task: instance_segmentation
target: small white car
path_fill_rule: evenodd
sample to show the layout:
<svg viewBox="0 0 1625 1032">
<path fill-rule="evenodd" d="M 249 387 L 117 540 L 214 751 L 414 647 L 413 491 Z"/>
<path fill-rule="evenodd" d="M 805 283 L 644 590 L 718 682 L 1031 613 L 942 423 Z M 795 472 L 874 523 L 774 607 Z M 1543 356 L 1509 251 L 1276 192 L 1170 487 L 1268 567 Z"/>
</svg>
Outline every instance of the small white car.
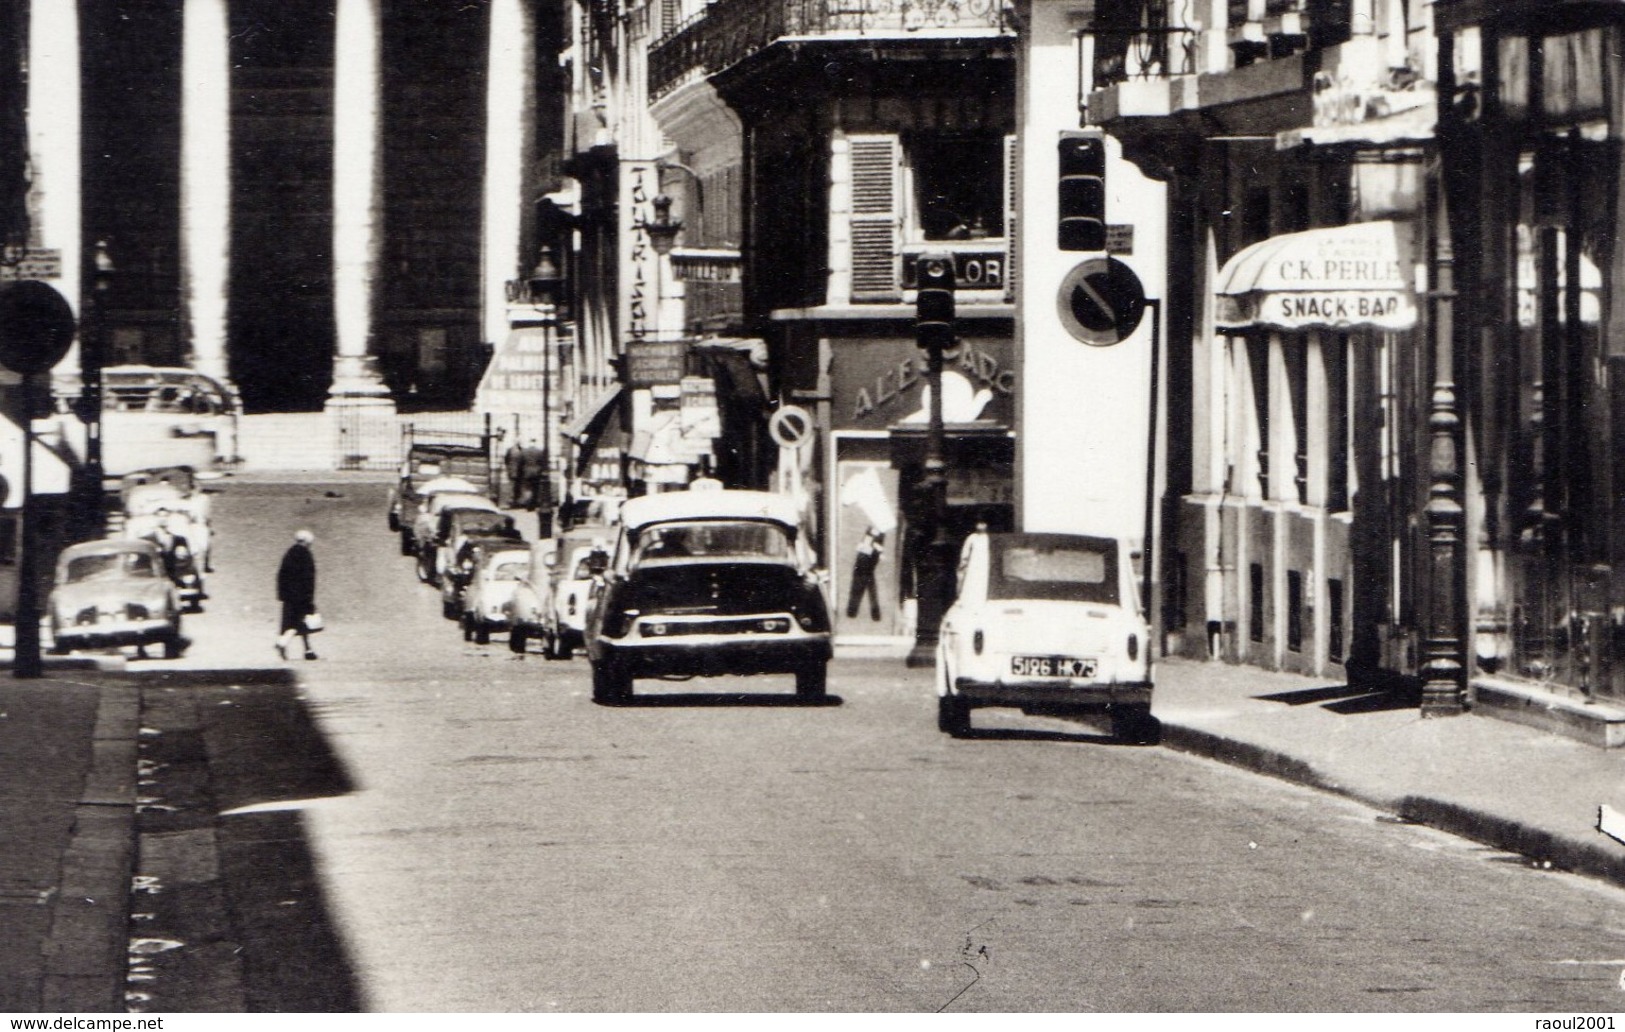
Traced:
<svg viewBox="0 0 1625 1032">
<path fill-rule="evenodd" d="M 1035 712 L 1103 712 L 1109 715 L 1115 737 L 1138 744 L 1153 741 L 1158 727 L 1149 714 L 1153 683 L 1150 628 L 1141 611 L 1131 550 L 1125 542 L 1111 538 L 1049 533 L 992 533 L 977 531 L 966 538 L 957 569 L 957 597 L 941 621 L 936 665 L 939 729 L 956 737 L 970 732 L 970 711 L 977 707 L 1016 707 Z"/>
<path fill-rule="evenodd" d="M 527 576 L 530 566 L 530 545 L 523 542 L 504 544 L 492 541 L 488 549 L 483 549 L 461 594 L 461 623 L 464 640 L 486 645 L 493 631 L 511 630 L 508 606 L 517 585 Z"/>
</svg>

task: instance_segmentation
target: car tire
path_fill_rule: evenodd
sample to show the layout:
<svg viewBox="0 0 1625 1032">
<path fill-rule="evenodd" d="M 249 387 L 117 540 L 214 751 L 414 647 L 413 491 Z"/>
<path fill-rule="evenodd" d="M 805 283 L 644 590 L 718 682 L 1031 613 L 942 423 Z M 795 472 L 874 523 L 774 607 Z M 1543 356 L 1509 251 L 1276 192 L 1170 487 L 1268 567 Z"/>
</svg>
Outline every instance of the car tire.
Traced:
<svg viewBox="0 0 1625 1032">
<path fill-rule="evenodd" d="M 452 620 L 458 620 L 460 616 L 457 605 L 452 601 L 448 600 L 442 597 L 442 614 L 444 618 Z"/>
<path fill-rule="evenodd" d="M 185 650 L 186 643 L 177 624 L 162 640 L 163 655 L 165 659 L 179 659 Z"/>
<path fill-rule="evenodd" d="M 399 544 L 400 554 L 404 556 L 413 556 L 414 552 L 411 533 L 407 530 L 402 530 L 399 535 Z"/>
<path fill-rule="evenodd" d="M 621 702 L 632 697 L 632 678 L 622 671 L 618 664 L 608 659 L 592 664 L 592 684 L 594 701 L 607 704 Z"/>
<path fill-rule="evenodd" d="M 820 661 L 815 663 L 802 666 L 795 671 L 796 687 L 796 695 L 803 700 L 820 700 L 826 697 L 827 677 L 827 663 Z"/>
<path fill-rule="evenodd" d="M 511 629 L 509 635 L 509 648 L 511 652 L 522 654 L 526 652 L 528 638 L 526 630 L 515 624 Z"/>
<path fill-rule="evenodd" d="M 482 620 L 476 619 L 473 622 L 473 639 L 476 644 L 483 645 L 489 644 L 491 631 L 490 625 Z"/>
<path fill-rule="evenodd" d="M 1148 704 L 1138 704 L 1113 708 L 1110 715 L 1112 736 L 1123 744 L 1138 745 L 1155 744 L 1159 737 L 1160 725 L 1152 715 Z"/>
<path fill-rule="evenodd" d="M 940 731 L 956 738 L 966 736 L 970 730 L 970 705 L 960 696 L 950 693 L 938 696 L 938 727 Z"/>
</svg>

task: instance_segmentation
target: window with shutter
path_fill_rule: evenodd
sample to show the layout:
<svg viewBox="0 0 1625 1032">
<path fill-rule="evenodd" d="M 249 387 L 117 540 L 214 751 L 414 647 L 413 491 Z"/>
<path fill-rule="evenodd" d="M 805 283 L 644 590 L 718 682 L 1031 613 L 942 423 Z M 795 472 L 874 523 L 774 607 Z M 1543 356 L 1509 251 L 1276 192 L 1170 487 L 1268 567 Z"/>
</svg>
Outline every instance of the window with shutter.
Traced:
<svg viewBox="0 0 1625 1032">
<path fill-rule="evenodd" d="M 851 184 L 852 296 L 855 300 L 876 301 L 900 299 L 899 281 L 899 137 L 888 135 L 850 136 Z"/>
</svg>

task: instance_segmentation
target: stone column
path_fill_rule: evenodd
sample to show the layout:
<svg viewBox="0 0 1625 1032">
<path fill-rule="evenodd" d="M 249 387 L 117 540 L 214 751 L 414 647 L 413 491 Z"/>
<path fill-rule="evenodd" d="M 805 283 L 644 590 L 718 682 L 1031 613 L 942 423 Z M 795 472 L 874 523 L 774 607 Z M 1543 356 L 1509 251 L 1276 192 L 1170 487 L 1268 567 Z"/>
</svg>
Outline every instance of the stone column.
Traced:
<svg viewBox="0 0 1625 1032">
<path fill-rule="evenodd" d="M 182 65 L 181 220 L 182 275 L 191 367 L 224 380 L 229 374 L 227 348 L 230 241 L 230 38 L 226 0 L 185 0 Z"/>
<path fill-rule="evenodd" d="M 393 401 L 370 352 L 374 285 L 380 241 L 380 158 L 381 32 L 378 0 L 338 0 L 336 18 L 334 117 L 334 288 L 337 346 L 328 406 L 393 407 Z"/>
<path fill-rule="evenodd" d="M 60 277 L 51 282 L 68 300 L 77 314 L 82 311 L 82 188 L 79 26 L 76 5 L 55 0 L 32 0 L 28 17 L 27 127 L 33 179 L 28 200 L 31 223 L 29 246 L 59 251 L 61 256 Z M 57 367 L 77 371 L 80 360 L 76 342 Z"/>
<path fill-rule="evenodd" d="M 500 347 L 509 332 L 507 283 L 525 277 L 537 260 L 535 234 L 527 230 L 536 196 L 534 26 L 530 5 L 524 0 L 494 0 L 491 7 L 488 57 L 486 139 L 482 240 L 482 333 L 486 341 Z"/>
</svg>

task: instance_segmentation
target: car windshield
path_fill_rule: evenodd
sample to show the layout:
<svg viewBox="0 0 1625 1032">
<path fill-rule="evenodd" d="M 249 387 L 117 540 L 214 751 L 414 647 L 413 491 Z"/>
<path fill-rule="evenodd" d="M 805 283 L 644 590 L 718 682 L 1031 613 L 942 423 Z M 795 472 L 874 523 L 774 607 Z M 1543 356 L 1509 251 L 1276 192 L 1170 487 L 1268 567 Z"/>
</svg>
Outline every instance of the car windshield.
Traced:
<svg viewBox="0 0 1625 1032">
<path fill-rule="evenodd" d="M 787 534 L 779 525 L 761 521 L 711 521 L 662 523 L 642 530 L 634 546 L 631 565 L 635 568 L 647 563 L 671 560 L 681 561 L 694 558 L 739 560 L 782 563 L 793 562 L 793 553 Z"/>
<path fill-rule="evenodd" d="M 1119 604 L 1116 550 L 1113 541 L 1081 539 L 1067 541 L 1018 539 L 997 541 L 993 550 L 989 581 L 989 597 L 995 599 L 1041 599 Z"/>
<path fill-rule="evenodd" d="M 608 553 L 601 550 L 595 550 L 582 557 L 576 564 L 573 576 L 574 580 L 589 580 L 595 576 L 602 573 L 608 568 L 609 558 Z"/>
<path fill-rule="evenodd" d="M 511 526 L 511 518 L 501 512 L 474 511 L 466 511 L 458 518 L 460 527 L 465 534 L 476 534 L 502 531 Z"/>
<path fill-rule="evenodd" d="M 114 579 L 124 576 L 156 576 L 156 570 L 152 556 L 142 552 L 123 552 L 119 553 L 104 553 L 81 556 L 68 560 L 64 579 L 69 583 Z"/>
</svg>

